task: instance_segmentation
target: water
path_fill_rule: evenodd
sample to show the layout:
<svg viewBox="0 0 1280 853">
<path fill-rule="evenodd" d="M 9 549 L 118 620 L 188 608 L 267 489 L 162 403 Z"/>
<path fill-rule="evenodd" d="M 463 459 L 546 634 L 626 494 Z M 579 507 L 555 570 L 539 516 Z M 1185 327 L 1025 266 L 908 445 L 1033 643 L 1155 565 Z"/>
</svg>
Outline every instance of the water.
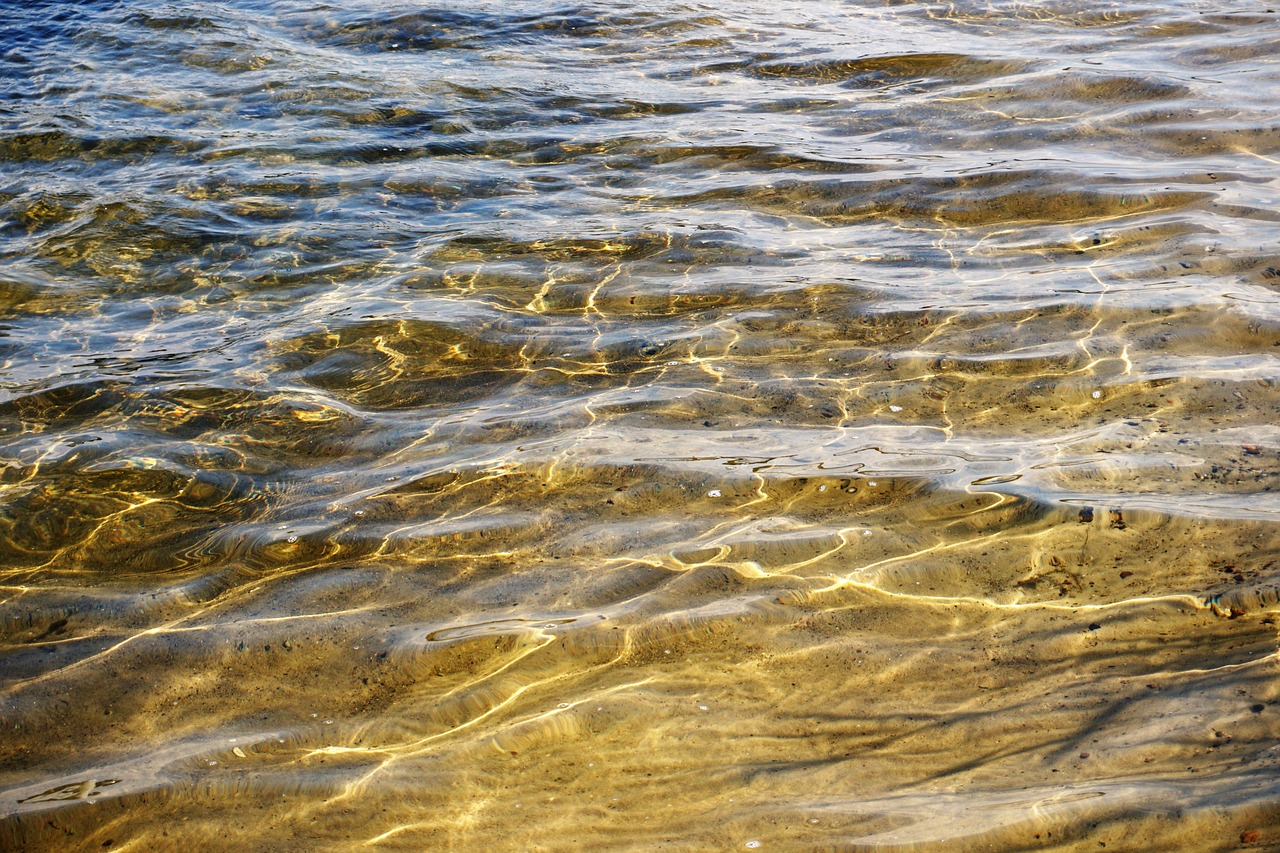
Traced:
<svg viewBox="0 0 1280 853">
<path fill-rule="evenodd" d="M 12 2 L 0 8 L 0 560 L 3 634 L 0 846 L 16 849 L 301 849 L 1215 850 L 1280 847 L 1276 600 L 1280 597 L 1280 248 L 1280 75 L 1277 13 L 1261 2 L 870 2 L 588 3 Z"/>
</svg>

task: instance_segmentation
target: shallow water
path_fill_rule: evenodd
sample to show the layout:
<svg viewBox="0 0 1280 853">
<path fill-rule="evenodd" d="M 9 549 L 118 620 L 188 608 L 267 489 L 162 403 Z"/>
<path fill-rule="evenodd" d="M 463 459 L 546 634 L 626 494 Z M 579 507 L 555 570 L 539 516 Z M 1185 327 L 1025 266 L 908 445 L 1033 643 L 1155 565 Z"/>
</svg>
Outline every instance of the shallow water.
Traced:
<svg viewBox="0 0 1280 853">
<path fill-rule="evenodd" d="M 85 1 L 5 4 L 0 21 L 0 660 L 0 846 L 11 849 L 358 849 L 1165 850 L 1280 849 L 1280 699 L 1274 607 L 1280 596 L 1280 119 L 1280 21 L 1260 2 L 775 2 L 596 4 Z"/>
</svg>

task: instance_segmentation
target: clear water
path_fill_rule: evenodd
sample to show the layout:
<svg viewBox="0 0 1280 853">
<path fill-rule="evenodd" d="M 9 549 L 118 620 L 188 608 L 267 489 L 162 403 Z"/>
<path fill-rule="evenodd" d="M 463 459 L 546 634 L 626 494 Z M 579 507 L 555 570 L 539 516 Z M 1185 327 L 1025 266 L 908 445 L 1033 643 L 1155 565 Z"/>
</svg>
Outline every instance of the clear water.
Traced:
<svg viewBox="0 0 1280 853">
<path fill-rule="evenodd" d="M 607 2 L 9 2 L 0 8 L 0 846 L 10 849 L 1220 850 L 1280 848 L 1276 600 L 1280 597 L 1280 72 L 1277 12 L 1261 2 Z"/>
</svg>

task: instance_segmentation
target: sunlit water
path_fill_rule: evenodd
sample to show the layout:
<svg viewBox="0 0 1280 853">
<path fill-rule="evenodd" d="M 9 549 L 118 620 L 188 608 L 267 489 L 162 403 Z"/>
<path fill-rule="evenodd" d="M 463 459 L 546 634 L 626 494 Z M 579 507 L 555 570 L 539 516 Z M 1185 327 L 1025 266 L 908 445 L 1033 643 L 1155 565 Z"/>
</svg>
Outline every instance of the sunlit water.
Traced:
<svg viewBox="0 0 1280 853">
<path fill-rule="evenodd" d="M 1274 607 L 1280 594 L 1280 21 L 1262 2 L 759 2 L 566 5 L 546 2 L 7 2 L 0 6 L 0 660 L 0 846 L 6 849 L 591 850 L 1207 850 L 1280 848 L 1280 699 Z"/>
</svg>

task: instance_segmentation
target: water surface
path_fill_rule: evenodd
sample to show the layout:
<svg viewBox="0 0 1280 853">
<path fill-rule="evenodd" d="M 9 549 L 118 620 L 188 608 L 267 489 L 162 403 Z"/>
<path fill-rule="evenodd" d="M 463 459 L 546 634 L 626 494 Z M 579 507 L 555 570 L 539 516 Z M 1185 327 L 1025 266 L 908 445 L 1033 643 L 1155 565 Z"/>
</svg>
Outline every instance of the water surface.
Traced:
<svg viewBox="0 0 1280 853">
<path fill-rule="evenodd" d="M 765 2 L 609 4 L 70 0 L 4 5 L 0 33 L 0 846 L 17 849 L 1217 850 L 1280 847 L 1280 700 L 1274 608 L 1280 596 L 1280 171 L 1280 22 L 1255 2 Z"/>
</svg>

